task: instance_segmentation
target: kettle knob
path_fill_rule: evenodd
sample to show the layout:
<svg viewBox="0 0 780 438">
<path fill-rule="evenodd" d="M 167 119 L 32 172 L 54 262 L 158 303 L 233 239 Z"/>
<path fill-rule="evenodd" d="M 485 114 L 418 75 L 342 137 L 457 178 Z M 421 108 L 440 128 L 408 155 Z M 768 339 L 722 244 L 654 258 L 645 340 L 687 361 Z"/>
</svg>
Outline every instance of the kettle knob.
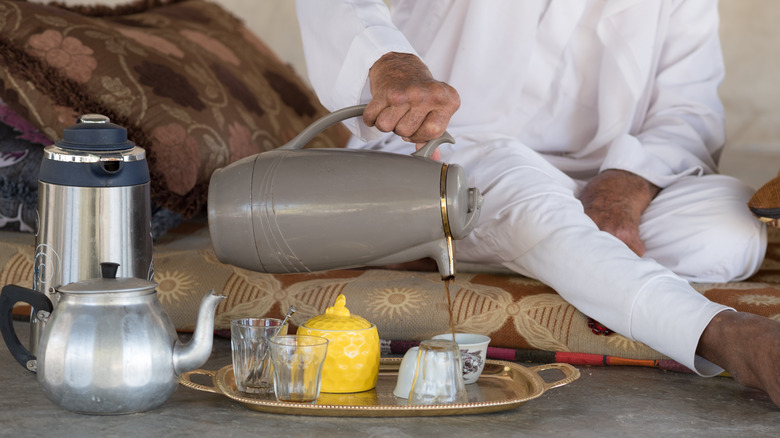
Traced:
<svg viewBox="0 0 780 438">
<path fill-rule="evenodd" d="M 100 262 L 101 276 L 104 279 L 114 279 L 116 278 L 119 265 L 118 263 L 108 262 Z"/>
</svg>

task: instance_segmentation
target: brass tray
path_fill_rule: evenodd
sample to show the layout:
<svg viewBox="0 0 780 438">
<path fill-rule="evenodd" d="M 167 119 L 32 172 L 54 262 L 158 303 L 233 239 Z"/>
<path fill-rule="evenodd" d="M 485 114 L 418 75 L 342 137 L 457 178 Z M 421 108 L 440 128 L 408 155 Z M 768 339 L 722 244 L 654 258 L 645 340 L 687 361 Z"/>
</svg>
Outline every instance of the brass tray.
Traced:
<svg viewBox="0 0 780 438">
<path fill-rule="evenodd" d="M 409 405 L 407 400 L 393 395 L 398 375 L 401 358 L 382 358 L 376 388 L 366 392 L 344 394 L 322 393 L 315 404 L 308 404 L 277 401 L 272 393 L 267 395 L 252 395 L 237 391 L 231 364 L 216 371 L 198 369 L 181 375 L 180 383 L 190 388 L 224 395 L 254 410 L 271 413 L 319 416 L 375 417 L 426 416 L 462 415 L 501 411 L 515 408 L 553 388 L 565 385 L 579 378 L 580 372 L 571 365 L 558 363 L 527 367 L 510 362 L 487 359 L 484 371 L 476 383 L 467 385 L 468 402 L 460 404 Z M 546 370 L 560 370 L 565 377 L 553 382 L 546 382 L 539 373 Z M 191 381 L 193 375 L 209 376 L 213 387 Z"/>
</svg>

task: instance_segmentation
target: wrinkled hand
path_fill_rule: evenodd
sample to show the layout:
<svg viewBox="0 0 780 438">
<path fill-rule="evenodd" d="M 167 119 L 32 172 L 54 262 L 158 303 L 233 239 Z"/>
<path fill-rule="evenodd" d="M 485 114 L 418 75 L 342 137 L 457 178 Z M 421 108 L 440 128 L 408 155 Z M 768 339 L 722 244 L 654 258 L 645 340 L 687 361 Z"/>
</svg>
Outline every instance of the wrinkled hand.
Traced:
<svg viewBox="0 0 780 438">
<path fill-rule="evenodd" d="M 580 195 L 580 199 L 588 216 L 596 223 L 600 230 L 610 233 L 622 241 L 639 256 L 644 255 L 646 249 L 644 244 L 639 237 L 639 228 L 641 215 L 658 192 L 659 188 L 636 174 L 620 170 L 605 170 L 592 179 L 585 187 Z"/>
<path fill-rule="evenodd" d="M 416 143 L 419 150 L 424 143 L 440 137 L 445 131 L 450 119 L 460 105 L 460 99 L 456 90 L 446 83 L 435 80 L 428 69 L 419 58 L 413 55 L 391 52 L 376 61 L 369 71 L 369 77 L 372 99 L 364 111 L 363 120 L 367 126 L 374 126 L 383 132 L 394 132 L 406 141 Z"/>
</svg>

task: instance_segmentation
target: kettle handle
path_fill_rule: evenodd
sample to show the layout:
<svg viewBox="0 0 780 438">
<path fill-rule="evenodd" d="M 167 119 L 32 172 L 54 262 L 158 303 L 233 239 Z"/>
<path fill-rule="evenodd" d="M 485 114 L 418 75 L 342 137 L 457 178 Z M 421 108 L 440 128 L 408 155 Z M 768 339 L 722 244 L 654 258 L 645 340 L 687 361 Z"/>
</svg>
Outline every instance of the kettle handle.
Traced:
<svg viewBox="0 0 780 438">
<path fill-rule="evenodd" d="M 14 305 L 18 302 L 25 302 L 32 306 L 32 314 L 34 318 L 42 310 L 50 313 L 53 309 L 52 303 L 46 295 L 40 292 L 14 285 L 7 285 L 2 288 L 0 295 L 0 329 L 3 338 L 9 350 L 14 357 L 22 366 L 31 371 L 35 371 L 35 365 L 36 356 L 22 345 L 14 329 L 12 315 Z"/>
<path fill-rule="evenodd" d="M 346 119 L 362 115 L 367 105 L 356 105 L 335 111 L 322 117 L 311 124 L 290 141 L 286 144 L 278 148 L 284 150 L 297 150 L 301 149 L 314 137 L 329 127 Z M 447 131 L 440 137 L 428 142 L 421 148 L 411 155 L 429 158 L 440 144 L 445 143 L 455 143 L 453 138 Z"/>
</svg>

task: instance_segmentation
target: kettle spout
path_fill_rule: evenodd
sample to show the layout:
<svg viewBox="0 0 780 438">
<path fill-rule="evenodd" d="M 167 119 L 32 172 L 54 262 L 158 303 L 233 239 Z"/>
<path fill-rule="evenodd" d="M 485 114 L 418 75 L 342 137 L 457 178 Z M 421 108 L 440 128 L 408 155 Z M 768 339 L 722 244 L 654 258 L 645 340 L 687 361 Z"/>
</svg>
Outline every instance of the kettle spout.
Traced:
<svg viewBox="0 0 780 438">
<path fill-rule="evenodd" d="M 173 357 L 173 365 L 175 373 L 179 375 L 186 371 L 190 371 L 199 367 L 207 361 L 211 353 L 213 342 L 213 334 L 215 314 L 216 307 L 225 296 L 215 294 L 212 288 L 202 300 L 199 310 L 195 331 L 190 341 L 186 343 L 176 342 L 174 346 Z"/>
</svg>

